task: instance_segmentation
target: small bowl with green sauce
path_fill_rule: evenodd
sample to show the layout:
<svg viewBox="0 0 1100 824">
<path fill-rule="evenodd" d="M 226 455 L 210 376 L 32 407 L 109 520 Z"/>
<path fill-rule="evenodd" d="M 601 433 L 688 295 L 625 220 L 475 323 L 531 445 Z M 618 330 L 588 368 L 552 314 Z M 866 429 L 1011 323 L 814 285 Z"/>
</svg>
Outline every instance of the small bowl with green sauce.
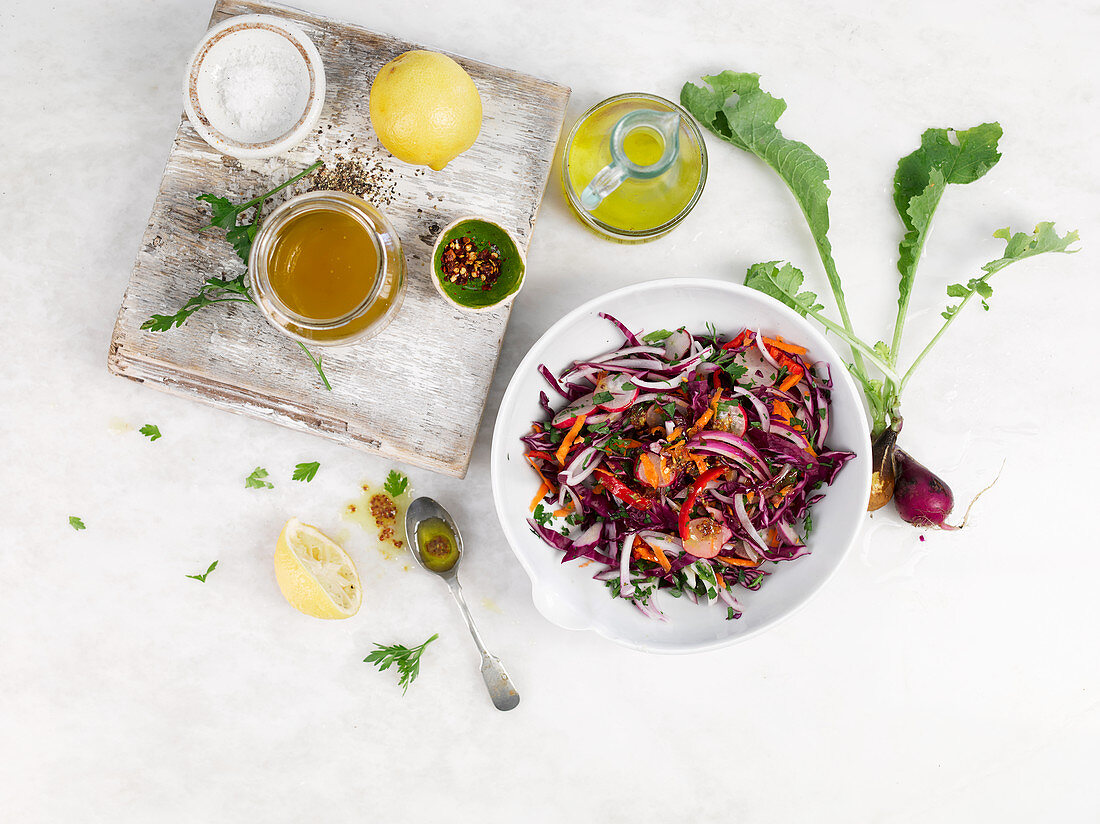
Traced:
<svg viewBox="0 0 1100 824">
<path fill-rule="evenodd" d="M 441 233 L 434 246 L 432 260 L 433 283 L 442 297 L 457 308 L 468 311 L 487 311 L 513 299 L 523 285 L 526 267 L 524 255 L 516 238 L 499 223 L 482 218 L 466 217 L 452 222 Z"/>
</svg>

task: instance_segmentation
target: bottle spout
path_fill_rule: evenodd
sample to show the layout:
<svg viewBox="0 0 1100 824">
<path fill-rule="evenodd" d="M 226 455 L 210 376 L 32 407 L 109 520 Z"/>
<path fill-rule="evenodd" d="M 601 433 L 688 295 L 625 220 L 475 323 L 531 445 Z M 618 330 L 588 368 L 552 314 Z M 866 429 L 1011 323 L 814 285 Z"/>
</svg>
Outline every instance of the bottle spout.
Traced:
<svg viewBox="0 0 1100 824">
<path fill-rule="evenodd" d="M 666 145 L 672 144 L 678 148 L 680 120 L 682 116 L 676 112 L 659 113 L 652 124 L 665 140 Z"/>
</svg>

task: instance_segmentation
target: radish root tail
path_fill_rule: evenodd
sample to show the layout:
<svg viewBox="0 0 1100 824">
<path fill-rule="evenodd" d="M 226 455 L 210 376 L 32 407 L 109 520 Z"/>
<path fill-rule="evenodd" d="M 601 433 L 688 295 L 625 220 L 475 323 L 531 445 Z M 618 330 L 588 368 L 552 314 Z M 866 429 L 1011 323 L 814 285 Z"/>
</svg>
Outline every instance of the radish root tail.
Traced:
<svg viewBox="0 0 1100 824">
<path fill-rule="evenodd" d="M 958 530 L 964 528 L 968 521 L 972 508 L 979 498 L 992 488 L 998 481 L 1003 471 L 1006 461 L 1002 459 L 1002 463 L 995 478 L 985 488 L 980 491 L 973 497 L 968 506 L 961 523 L 956 526 L 952 525 L 945 525 L 947 529 Z"/>
</svg>

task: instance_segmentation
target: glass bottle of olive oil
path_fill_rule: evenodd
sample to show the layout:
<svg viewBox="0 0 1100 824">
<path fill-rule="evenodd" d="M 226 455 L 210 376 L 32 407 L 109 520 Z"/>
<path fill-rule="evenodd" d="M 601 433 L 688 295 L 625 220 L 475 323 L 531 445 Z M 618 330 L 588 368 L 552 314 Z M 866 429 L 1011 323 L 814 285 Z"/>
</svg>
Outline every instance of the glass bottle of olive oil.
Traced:
<svg viewBox="0 0 1100 824">
<path fill-rule="evenodd" d="M 603 236 L 622 242 L 640 242 L 659 237 L 678 225 L 692 208 L 702 192 L 707 172 L 707 154 L 701 133 L 689 114 L 673 103 L 655 95 L 632 93 L 609 98 L 588 110 L 574 126 L 565 143 L 562 159 L 562 181 L 567 200 L 580 220 Z"/>
</svg>

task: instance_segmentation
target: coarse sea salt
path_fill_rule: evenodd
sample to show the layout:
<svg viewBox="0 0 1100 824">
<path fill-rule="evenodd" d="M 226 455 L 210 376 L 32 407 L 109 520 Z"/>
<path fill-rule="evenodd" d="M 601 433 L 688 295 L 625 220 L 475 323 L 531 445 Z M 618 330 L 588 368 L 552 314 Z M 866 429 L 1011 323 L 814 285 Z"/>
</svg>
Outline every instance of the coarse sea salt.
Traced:
<svg viewBox="0 0 1100 824">
<path fill-rule="evenodd" d="M 309 100 L 310 78 L 308 66 L 296 46 L 280 33 L 262 29 L 245 29 L 224 37 L 213 45 L 205 56 L 197 90 L 210 126 L 232 140 L 242 143 L 261 143 L 277 139 L 291 130 L 303 115 Z"/>
</svg>

